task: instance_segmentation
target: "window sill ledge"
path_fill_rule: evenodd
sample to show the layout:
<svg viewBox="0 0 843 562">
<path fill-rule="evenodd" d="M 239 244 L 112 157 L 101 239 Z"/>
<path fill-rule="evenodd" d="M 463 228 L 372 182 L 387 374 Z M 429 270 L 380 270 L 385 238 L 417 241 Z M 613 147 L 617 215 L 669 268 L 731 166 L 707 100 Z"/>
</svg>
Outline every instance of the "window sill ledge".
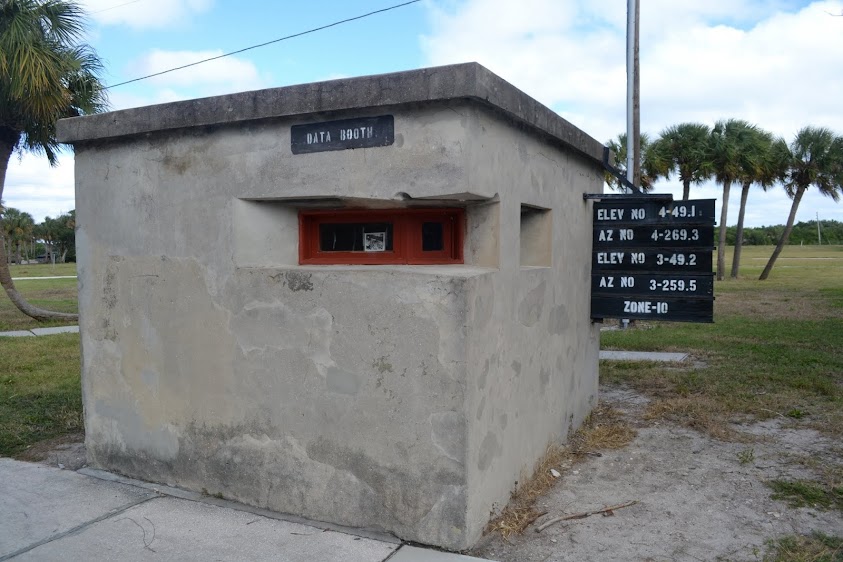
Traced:
<svg viewBox="0 0 843 562">
<path fill-rule="evenodd" d="M 239 266 L 236 270 L 241 270 L 282 272 L 286 271 L 307 272 L 394 272 L 420 275 L 441 276 L 446 276 L 464 278 L 477 277 L 499 272 L 498 268 L 480 267 L 461 264 L 445 265 L 390 265 L 289 265 L 267 266 L 263 265 L 249 266 Z"/>
</svg>

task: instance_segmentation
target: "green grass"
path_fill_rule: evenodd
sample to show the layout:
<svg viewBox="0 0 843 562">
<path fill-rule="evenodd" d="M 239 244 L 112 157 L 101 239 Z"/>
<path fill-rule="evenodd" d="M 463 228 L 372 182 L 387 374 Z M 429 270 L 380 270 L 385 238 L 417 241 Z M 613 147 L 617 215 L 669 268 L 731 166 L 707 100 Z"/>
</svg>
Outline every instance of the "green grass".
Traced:
<svg viewBox="0 0 843 562">
<path fill-rule="evenodd" d="M 76 263 L 66 263 L 62 264 L 40 264 L 18 265 L 9 265 L 10 273 L 13 278 L 22 277 L 36 277 L 77 275 Z"/>
<path fill-rule="evenodd" d="M 45 337 L 0 338 L 0 455 L 9 456 L 18 454 L 39 441 L 83 430 L 80 379 L 79 334 L 63 334 Z"/>
<path fill-rule="evenodd" d="M 16 288 L 31 304 L 48 310 L 62 312 L 77 313 L 77 279 L 39 279 L 14 281 Z M 0 331 L 24 330 L 39 327 L 57 326 L 74 324 L 65 320 L 61 320 L 46 322 L 38 322 L 19 312 L 9 299 L 3 294 L 0 298 Z M 56 266 L 59 272 L 51 271 L 53 267 L 48 265 L 18 266 L 12 266 L 12 277 L 42 277 L 58 275 L 75 275 L 75 264 L 61 264 Z"/>
<path fill-rule="evenodd" d="M 790 536 L 782 537 L 768 543 L 768 551 L 764 558 L 764 562 L 843 562 L 843 538 L 830 536 L 817 532 L 809 536 Z"/>
<path fill-rule="evenodd" d="M 843 512 L 843 487 L 839 486 L 835 487 L 818 482 L 803 480 L 794 481 L 780 480 L 773 480 L 766 483 L 773 491 L 772 499 L 787 501 L 789 507 L 812 507 L 825 510 L 835 509 Z"/>
<path fill-rule="evenodd" d="M 728 421 L 767 418 L 780 415 L 833 435 L 843 436 L 843 262 L 843 247 L 786 247 L 769 280 L 758 282 L 757 277 L 773 248 L 748 246 L 743 253 L 745 277 L 715 283 L 715 324 L 639 323 L 636 329 L 602 333 L 602 348 L 607 349 L 690 352 L 702 365 L 678 369 L 652 363 L 637 364 L 605 362 L 600 367 L 603 382 L 623 382 L 655 397 L 650 416 L 673 419 L 722 437 L 735 436 L 728 428 Z"/>
<path fill-rule="evenodd" d="M 745 449 L 737 453 L 738 462 L 742 465 L 746 465 L 754 462 L 755 458 L 754 449 L 750 448 L 749 449 Z"/>
</svg>

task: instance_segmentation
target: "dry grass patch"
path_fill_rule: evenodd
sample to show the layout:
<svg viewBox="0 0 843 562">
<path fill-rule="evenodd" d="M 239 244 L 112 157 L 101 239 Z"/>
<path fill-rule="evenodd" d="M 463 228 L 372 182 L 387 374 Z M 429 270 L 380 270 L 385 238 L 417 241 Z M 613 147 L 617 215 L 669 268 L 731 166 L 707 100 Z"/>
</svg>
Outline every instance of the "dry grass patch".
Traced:
<svg viewBox="0 0 843 562">
<path fill-rule="evenodd" d="M 31 462 L 42 462 L 48 459 L 55 450 L 65 446 L 84 442 L 84 433 L 76 431 L 65 434 L 52 438 L 40 441 L 29 447 L 15 457 L 16 459 Z M 81 426 L 80 424 L 76 429 Z"/>
<path fill-rule="evenodd" d="M 587 453 L 594 453 L 601 450 L 622 448 L 630 443 L 636 436 L 636 432 L 624 421 L 620 412 L 609 406 L 601 405 L 594 409 L 577 432 L 572 435 L 567 446 L 555 445 L 549 446 L 545 454 L 537 463 L 531 476 L 519 486 L 517 483 L 508 503 L 501 513 L 490 521 L 486 528 L 485 533 L 497 532 L 506 541 L 513 535 L 520 534 L 545 513 L 536 509 L 536 501 L 549 491 L 562 478 L 553 476 L 551 469 L 556 470 L 562 475 L 573 466 L 585 459 Z"/>
<path fill-rule="evenodd" d="M 728 413 L 716 400 L 705 396 L 694 396 L 684 397 L 678 397 L 656 400 L 648 406 L 643 416 L 645 420 L 662 420 L 680 424 L 707 434 L 717 439 L 736 442 L 745 442 L 751 440 L 750 437 L 730 427 L 727 417 Z"/>
<path fill-rule="evenodd" d="M 579 431 L 573 436 L 571 445 L 576 454 L 588 452 L 594 452 L 604 449 L 618 449 L 626 446 L 635 438 L 636 433 L 624 419 L 619 411 L 608 405 L 599 405 L 590 415 Z"/>
<path fill-rule="evenodd" d="M 549 446 L 544 456 L 538 461 L 531 477 L 520 486 L 516 485 L 516 490 L 511 494 L 510 501 L 500 514 L 489 522 L 483 534 L 494 532 L 499 533 L 504 540 L 508 540 L 512 535 L 521 534 L 527 527 L 544 514 L 535 508 L 536 500 L 550 490 L 557 479 L 550 473 L 553 468 L 561 473 L 576 462 L 576 457 L 569 448 L 553 444 Z"/>
<path fill-rule="evenodd" d="M 617 449 L 622 448 L 629 444 L 636 436 L 636 432 L 627 425 L 615 424 L 602 425 L 586 431 L 583 438 L 582 447 L 583 451 L 596 451 L 602 449 Z"/>
<path fill-rule="evenodd" d="M 822 433 L 837 436 L 843 436 L 843 407 L 837 406 L 836 409 L 833 405 L 825 408 L 815 408 L 811 413 L 807 422 L 807 426 Z"/>
</svg>

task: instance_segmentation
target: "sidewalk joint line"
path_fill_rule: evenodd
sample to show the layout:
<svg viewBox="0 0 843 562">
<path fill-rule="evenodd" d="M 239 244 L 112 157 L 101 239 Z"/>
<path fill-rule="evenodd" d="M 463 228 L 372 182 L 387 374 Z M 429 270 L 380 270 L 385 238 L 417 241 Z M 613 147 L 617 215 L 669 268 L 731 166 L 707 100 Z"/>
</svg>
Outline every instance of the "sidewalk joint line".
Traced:
<svg viewBox="0 0 843 562">
<path fill-rule="evenodd" d="M 156 494 L 144 498 L 140 498 L 91 520 L 80 524 L 68 530 L 46 538 L 8 554 L 0 556 L 0 562 L 4 562 L 18 556 L 30 551 L 45 544 L 76 534 L 97 523 L 123 513 L 133 507 L 154 499 L 160 498 L 161 494 Z"/>
<path fill-rule="evenodd" d="M 163 497 L 169 497 L 253 514 L 271 519 L 298 524 L 326 531 L 330 531 L 396 545 L 402 545 L 403 541 L 389 533 L 367 528 L 354 528 L 322 521 L 312 520 L 291 514 L 278 512 L 245 504 L 231 500 L 218 498 L 204 494 L 162 484 L 151 483 L 136 479 L 122 476 L 103 470 L 87 467 L 83 467 L 76 472 L 97 479 L 128 485 L 152 491 Z"/>
</svg>

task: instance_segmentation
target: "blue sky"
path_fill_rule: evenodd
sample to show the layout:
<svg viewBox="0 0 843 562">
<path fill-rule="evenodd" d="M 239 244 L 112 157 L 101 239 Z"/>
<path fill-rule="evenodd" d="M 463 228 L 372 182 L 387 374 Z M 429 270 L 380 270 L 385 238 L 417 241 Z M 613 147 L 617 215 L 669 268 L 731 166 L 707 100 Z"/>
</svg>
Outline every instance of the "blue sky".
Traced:
<svg viewBox="0 0 843 562">
<path fill-rule="evenodd" d="M 138 76 L 139 59 L 153 49 L 164 51 L 213 51 L 230 52 L 363 14 L 401 2 L 397 0 L 368 1 L 349 0 L 309 2 L 217 2 L 190 18 L 177 21 L 163 29 L 133 29 L 125 24 L 101 26 L 96 42 L 109 64 L 109 83 L 115 83 Z M 422 2 L 311 34 L 269 45 L 238 55 L 236 59 L 252 63 L 258 70 L 261 83 L 267 87 L 315 81 L 340 76 L 354 76 L 420 67 L 424 63 L 417 39 L 426 29 L 426 11 Z M 115 89 L 115 95 L 128 90 L 154 96 L 156 81 L 149 81 Z M 138 7 L 152 0 L 139 0 Z"/>
<path fill-rule="evenodd" d="M 163 76 L 114 88 L 110 96 L 114 109 L 263 88 L 477 60 L 604 143 L 625 129 L 625 0 L 423 0 L 412 5 Z M 655 137 L 664 127 L 684 121 L 698 121 L 712 125 L 717 118 L 744 118 L 788 140 L 803 125 L 823 125 L 843 135 L 843 74 L 837 70 L 843 57 L 843 18 L 843 0 L 813 2 L 745 0 L 709 0 L 705 2 L 641 0 L 642 130 Z M 399 0 L 314 0 L 307 2 L 244 0 L 84 0 L 92 19 L 89 40 L 107 64 L 106 84 L 114 84 L 153 72 L 293 34 L 396 4 Z M 72 155 L 63 156 L 59 167 L 51 169 L 42 158 L 28 155 L 11 163 L 4 196 L 6 204 L 30 212 L 37 220 L 74 208 Z M 779 187 L 767 193 L 755 188 L 749 198 L 748 225 L 779 224 L 786 220 L 790 202 Z M 796 220 L 813 220 L 815 216 L 843 221 L 843 206 L 808 191 Z M 710 184 L 694 189 L 693 197 L 720 198 L 720 187 Z M 732 189 L 730 225 L 736 221 L 739 190 Z M 680 194 L 678 183 L 661 181 L 657 190 Z"/>
</svg>

